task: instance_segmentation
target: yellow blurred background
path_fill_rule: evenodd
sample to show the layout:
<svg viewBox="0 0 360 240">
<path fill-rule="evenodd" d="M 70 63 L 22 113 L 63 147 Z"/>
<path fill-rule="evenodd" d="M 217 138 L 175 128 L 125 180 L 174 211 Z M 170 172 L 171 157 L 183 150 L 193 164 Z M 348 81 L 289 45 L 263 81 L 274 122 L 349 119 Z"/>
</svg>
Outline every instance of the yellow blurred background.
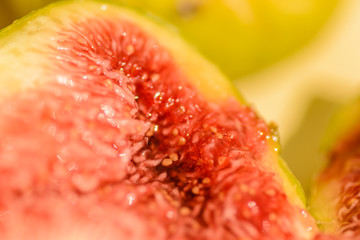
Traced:
<svg viewBox="0 0 360 240">
<path fill-rule="evenodd" d="M 280 136 L 282 147 L 282 154 L 295 174 L 302 184 L 307 193 L 309 185 L 315 174 L 324 163 L 324 150 L 321 145 L 323 135 L 330 117 L 335 113 L 337 107 L 357 99 L 360 94 L 360 0 L 347 0 L 341 2 L 318 36 L 301 51 L 262 71 L 247 77 L 237 82 L 237 86 L 248 101 L 254 104 L 265 119 L 276 122 L 279 127 Z"/>
</svg>

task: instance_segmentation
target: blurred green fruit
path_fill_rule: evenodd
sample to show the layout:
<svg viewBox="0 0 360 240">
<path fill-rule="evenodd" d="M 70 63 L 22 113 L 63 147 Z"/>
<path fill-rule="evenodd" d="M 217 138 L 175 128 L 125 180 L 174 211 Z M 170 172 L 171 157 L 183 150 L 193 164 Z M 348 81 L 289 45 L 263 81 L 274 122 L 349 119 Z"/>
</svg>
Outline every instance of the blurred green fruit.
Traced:
<svg viewBox="0 0 360 240">
<path fill-rule="evenodd" d="M 204 55 L 217 64 L 232 78 L 237 78 L 266 66 L 293 52 L 312 38 L 324 24 L 337 5 L 338 0 L 217 0 L 114 0 L 132 4 L 139 8 L 145 9 L 167 20 L 179 28 L 185 38 L 189 39 Z"/>
<path fill-rule="evenodd" d="M 30 1 L 24 0 L 1 0 L 0 3 L 0 29 L 8 25 L 9 25 L 15 20 L 24 16 L 32 11 L 42 7 L 52 2 L 56 2 L 53 0 L 34 0 Z"/>
<path fill-rule="evenodd" d="M 260 69 L 275 62 L 298 49 L 312 38 L 324 24 L 335 8 L 339 0 L 111 0 L 114 2 L 129 5 L 146 11 L 165 19 L 178 28 L 183 36 L 189 40 L 208 58 L 219 65 L 222 70 L 230 77 L 235 79 Z M 0 5 L 8 7 L 14 18 L 18 18 L 30 11 L 46 4 L 51 0 L 26 1 L 22 0 L 3 0 Z"/>
</svg>

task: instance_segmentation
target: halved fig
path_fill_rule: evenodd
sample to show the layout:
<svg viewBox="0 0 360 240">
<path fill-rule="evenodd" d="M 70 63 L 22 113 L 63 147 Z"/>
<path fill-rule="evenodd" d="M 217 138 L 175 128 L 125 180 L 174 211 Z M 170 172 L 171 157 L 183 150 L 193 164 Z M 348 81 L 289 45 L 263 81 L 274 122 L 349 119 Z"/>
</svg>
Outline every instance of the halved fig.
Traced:
<svg viewBox="0 0 360 240">
<path fill-rule="evenodd" d="M 329 128 L 324 140 L 324 148 L 328 149 L 327 156 L 328 163 L 316 181 L 312 194 L 310 203 L 311 209 L 314 215 L 319 221 L 320 227 L 326 232 L 342 235 L 351 239 L 360 238 L 360 150 L 360 126 L 359 122 L 360 116 L 360 102 L 359 101 L 341 109 L 329 124 Z"/>
<path fill-rule="evenodd" d="M 0 32 L 0 239 L 250 239 L 310 239 L 316 231 L 313 219 L 305 210 L 301 188 L 278 154 L 278 139 L 275 129 L 267 125 L 242 99 L 217 68 L 198 55 L 177 36 L 152 21 L 124 8 L 90 1 L 56 3 L 26 17 Z"/>
</svg>

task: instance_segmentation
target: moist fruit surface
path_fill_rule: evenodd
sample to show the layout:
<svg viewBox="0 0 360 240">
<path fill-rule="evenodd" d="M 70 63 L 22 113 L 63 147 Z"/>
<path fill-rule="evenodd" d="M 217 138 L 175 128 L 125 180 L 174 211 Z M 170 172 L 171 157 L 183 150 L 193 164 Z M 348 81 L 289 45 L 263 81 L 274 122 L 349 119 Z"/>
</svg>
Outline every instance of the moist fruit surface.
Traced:
<svg viewBox="0 0 360 240">
<path fill-rule="evenodd" d="M 57 239 L 297 239 L 308 239 L 313 235 L 316 227 L 305 209 L 293 203 L 285 193 L 283 180 L 277 171 L 277 136 L 272 129 L 261 120 L 251 108 L 240 103 L 233 95 L 216 102 L 210 100 L 192 84 L 191 78 L 170 52 L 145 30 L 128 19 L 106 13 L 107 5 L 95 5 L 99 12 L 84 15 L 80 20 L 67 22 L 51 35 L 42 62 L 46 62 L 46 70 L 40 75 L 41 79 L 31 87 L 2 98 L 0 105 L 0 218 L 0 236 L 4 239 L 17 239 L 29 236 L 34 239 L 50 238 Z M 86 11 L 86 4 L 70 5 L 61 7 Z"/>
</svg>

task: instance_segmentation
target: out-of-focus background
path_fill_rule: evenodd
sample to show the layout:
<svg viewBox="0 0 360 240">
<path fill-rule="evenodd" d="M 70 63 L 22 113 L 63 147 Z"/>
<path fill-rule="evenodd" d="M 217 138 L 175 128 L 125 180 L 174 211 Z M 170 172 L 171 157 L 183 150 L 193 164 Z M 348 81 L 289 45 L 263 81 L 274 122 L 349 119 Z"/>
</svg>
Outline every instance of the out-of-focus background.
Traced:
<svg viewBox="0 0 360 240">
<path fill-rule="evenodd" d="M 243 77 L 242 81 L 237 81 L 236 84 L 246 98 L 255 105 L 258 110 L 268 121 L 273 120 L 278 123 L 282 148 L 282 154 L 287 161 L 290 167 L 302 184 L 306 192 L 310 191 L 309 186 L 314 177 L 325 163 L 324 133 L 328 127 L 328 122 L 338 109 L 360 97 L 360 0 L 344 0 L 339 2 L 333 13 L 314 38 L 300 50 L 267 68 L 253 74 Z"/>
<path fill-rule="evenodd" d="M 282 147 L 282 154 L 302 184 L 306 192 L 313 177 L 323 164 L 324 151 L 321 147 L 322 137 L 329 119 L 338 106 L 350 101 L 360 95 L 360 0 L 355 0 L 111 0 L 114 2 L 131 6 L 155 18 L 162 18 L 171 23 L 173 27 L 209 59 L 218 65 L 235 84 L 245 97 L 268 122 L 273 121 L 278 125 Z M 16 19 L 53 1 L 49 0 L 0 0 L 0 28 L 4 27 Z"/>
</svg>

